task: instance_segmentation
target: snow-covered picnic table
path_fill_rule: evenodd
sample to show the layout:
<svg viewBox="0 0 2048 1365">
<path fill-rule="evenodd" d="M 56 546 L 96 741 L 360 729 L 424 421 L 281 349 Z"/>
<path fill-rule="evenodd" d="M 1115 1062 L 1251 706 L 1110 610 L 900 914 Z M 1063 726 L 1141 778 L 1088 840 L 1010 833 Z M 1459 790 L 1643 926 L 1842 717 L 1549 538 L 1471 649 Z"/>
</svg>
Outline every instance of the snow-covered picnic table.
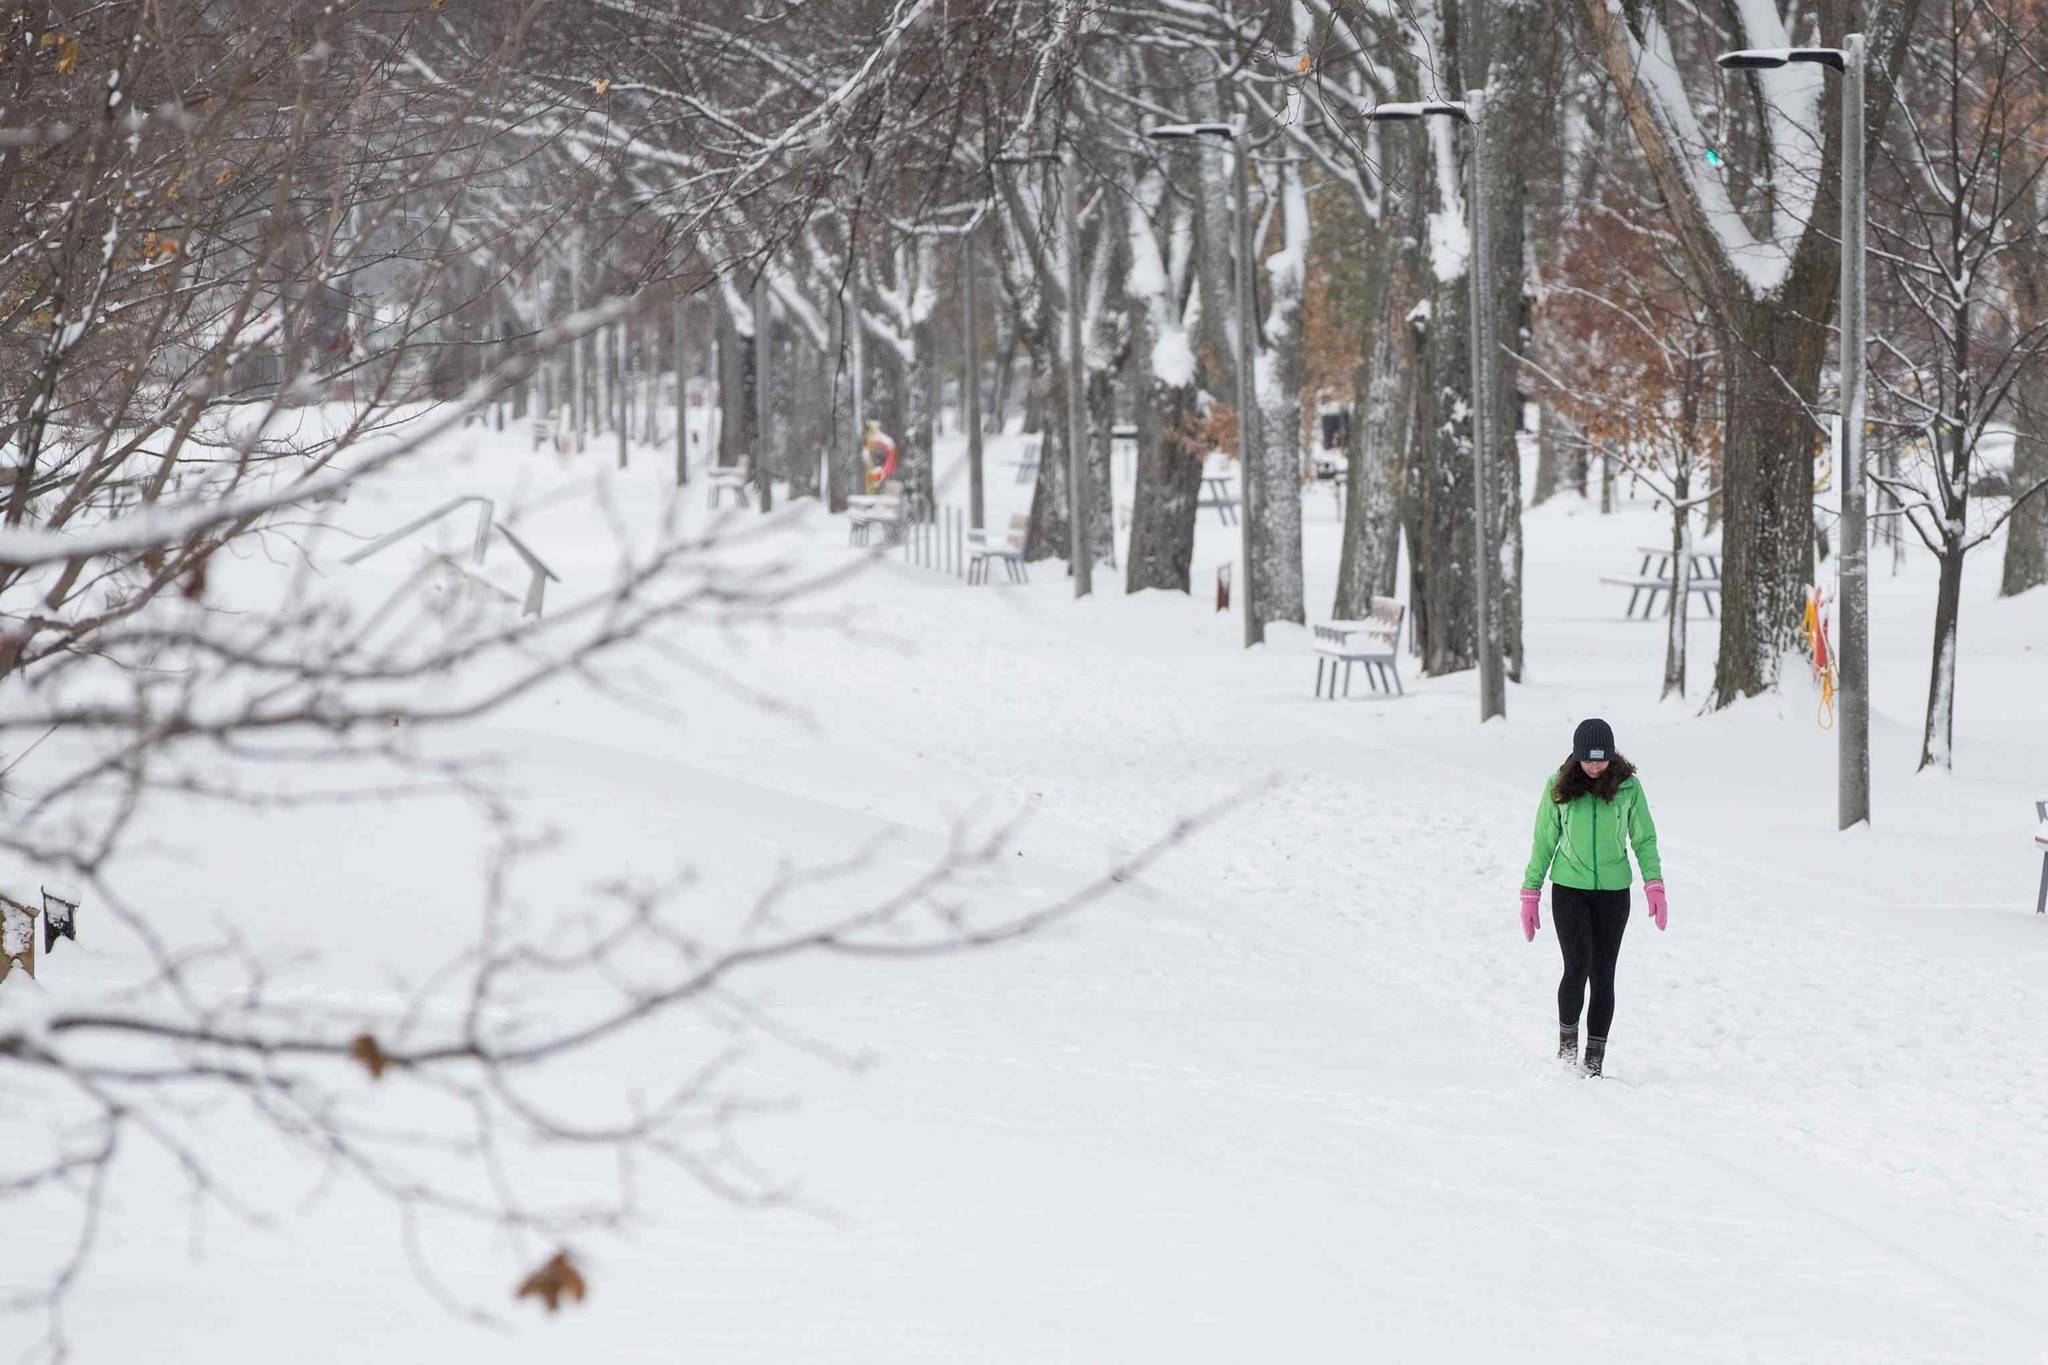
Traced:
<svg viewBox="0 0 2048 1365">
<path fill-rule="evenodd" d="M 1669 546 L 1638 546 L 1637 551 L 1642 558 L 1635 576 L 1602 578 L 1602 582 L 1629 588 L 1631 593 L 1625 614 L 1631 619 L 1635 618 L 1638 601 L 1642 603 L 1642 618 L 1648 620 L 1655 614 L 1660 595 L 1664 600 L 1664 615 L 1671 611 L 1670 568 L 1673 555 Z M 1721 587 L 1720 550 L 1715 546 L 1696 546 L 1689 550 L 1688 593 L 1698 596 L 1710 617 L 1715 614 L 1714 599 Z"/>
<path fill-rule="evenodd" d="M 1234 524 L 1237 516 L 1238 498 L 1234 489 L 1235 477 L 1235 463 L 1220 452 L 1212 451 L 1205 462 L 1202 474 L 1202 492 L 1198 501 L 1198 510 L 1205 507 L 1215 509 L 1224 525 Z"/>
</svg>

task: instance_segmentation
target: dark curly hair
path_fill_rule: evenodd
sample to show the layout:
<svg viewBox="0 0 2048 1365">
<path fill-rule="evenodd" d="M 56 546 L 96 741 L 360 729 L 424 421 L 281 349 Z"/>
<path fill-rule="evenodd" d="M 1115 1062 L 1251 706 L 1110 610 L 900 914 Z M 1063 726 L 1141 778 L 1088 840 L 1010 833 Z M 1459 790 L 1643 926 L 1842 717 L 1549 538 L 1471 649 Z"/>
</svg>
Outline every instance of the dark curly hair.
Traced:
<svg viewBox="0 0 2048 1365">
<path fill-rule="evenodd" d="M 1603 801 L 1611 802 L 1621 785 L 1636 774 L 1637 768 L 1620 754 L 1616 753 L 1598 779 L 1587 776 L 1575 755 L 1568 756 L 1558 771 L 1552 797 L 1558 804 L 1565 804 L 1589 792 Z"/>
</svg>

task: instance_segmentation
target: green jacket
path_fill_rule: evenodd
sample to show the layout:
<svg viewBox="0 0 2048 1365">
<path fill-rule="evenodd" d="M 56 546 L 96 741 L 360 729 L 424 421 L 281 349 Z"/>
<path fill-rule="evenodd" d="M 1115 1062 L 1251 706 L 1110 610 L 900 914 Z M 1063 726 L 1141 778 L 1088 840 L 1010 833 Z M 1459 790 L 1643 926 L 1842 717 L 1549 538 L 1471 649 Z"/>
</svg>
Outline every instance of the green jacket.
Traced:
<svg viewBox="0 0 2048 1365">
<path fill-rule="evenodd" d="M 1531 854 L 1524 876 L 1523 889 L 1540 889 L 1547 873 L 1555 884 L 1586 890 L 1626 890 L 1633 881 L 1627 850 L 1632 846 L 1646 882 L 1662 880 L 1656 833 L 1642 785 L 1634 775 L 1623 782 L 1610 803 L 1588 793 L 1561 805 L 1553 799 L 1555 772 L 1546 780 L 1535 819 Z"/>
</svg>

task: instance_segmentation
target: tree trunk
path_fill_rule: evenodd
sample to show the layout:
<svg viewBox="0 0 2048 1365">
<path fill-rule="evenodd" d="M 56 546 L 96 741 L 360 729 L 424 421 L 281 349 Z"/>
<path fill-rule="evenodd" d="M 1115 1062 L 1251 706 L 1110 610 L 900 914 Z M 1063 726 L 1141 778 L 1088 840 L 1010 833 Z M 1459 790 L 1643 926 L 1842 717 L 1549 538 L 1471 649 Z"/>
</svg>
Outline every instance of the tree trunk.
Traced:
<svg viewBox="0 0 2048 1365">
<path fill-rule="evenodd" d="M 714 300 L 717 331 L 719 378 L 718 393 L 720 424 L 717 463 L 721 466 L 735 466 L 743 461 L 751 447 L 751 411 L 752 369 L 750 347 L 740 335 L 729 306 L 722 300 Z"/>
<path fill-rule="evenodd" d="M 1945 770 L 1952 768 L 1957 646 L 1959 635 L 1959 612 L 1964 556 L 1961 544 L 1951 538 L 1941 555 L 1929 690 L 1919 768 L 1937 766 Z"/>
<path fill-rule="evenodd" d="M 1717 708 L 1775 686 L 1784 652 L 1796 641 L 1805 588 L 1812 575 L 1814 428 L 1808 414 L 1817 394 L 1821 364 L 1829 343 L 1826 327 L 1809 319 L 1826 318 L 1833 305 L 1835 284 L 1831 249 L 1827 269 L 1797 267 L 1780 298 L 1746 305 L 1724 367 L 1731 400 L 1722 456 L 1723 515 L 1723 606 L 1712 704 Z"/>
<path fill-rule="evenodd" d="M 1018 348 L 1018 329 L 1007 315 L 1006 300 L 1001 291 L 996 291 L 996 321 L 1000 332 L 991 404 L 984 416 L 984 432 L 999 434 L 1007 430 L 1008 412 Z"/>
<path fill-rule="evenodd" d="M 1532 505 L 1540 506 L 1555 494 L 1560 473 L 1555 435 L 1556 418 L 1551 404 L 1546 400 L 1539 409 L 1538 453 L 1531 498 Z"/>
<path fill-rule="evenodd" d="M 1527 293 L 1527 251 L 1530 173 L 1514 145 L 1522 130 L 1544 126 L 1546 93 L 1555 89 L 1560 45 L 1558 25 L 1546 7 L 1527 4 L 1466 4 L 1459 13 L 1468 30 L 1463 69 L 1483 72 L 1487 94 L 1485 127 L 1474 132 L 1487 139 L 1487 184 L 1478 188 L 1488 209 L 1490 261 L 1483 263 L 1493 310 L 1489 431 L 1493 448 L 1488 478 L 1492 523 L 1490 541 L 1497 549 L 1495 617 L 1507 678 L 1520 682 L 1524 665 L 1522 494 L 1520 467 L 1520 355 L 1527 351 L 1531 302 Z"/>
<path fill-rule="evenodd" d="M 1196 386 L 1172 384 L 1150 373 L 1149 362 L 1139 380 L 1149 385 L 1149 400 L 1138 405 L 1139 453 L 1128 559 L 1127 592 L 1150 588 L 1191 592 L 1191 567 L 1203 467 L 1206 456 L 1200 428 Z M 1150 339 L 1141 331 L 1138 354 L 1149 355 Z"/>
<path fill-rule="evenodd" d="M 2007 538 L 2000 593 L 2010 597 L 2048 583 L 2048 486 L 2048 434 L 2048 362 L 2038 359 L 2017 377 L 2013 390 L 2016 433 L 2009 476 L 2010 496 L 2028 499 L 2016 508 L 2007 524 Z M 2048 312 L 2048 283 L 2031 271 L 2015 281 L 2018 328 L 2025 334 L 2040 326 Z"/>
<path fill-rule="evenodd" d="M 1687 530 L 1689 513 L 1686 507 L 1690 484 L 1688 474 L 1681 472 L 1674 479 L 1670 600 L 1671 606 L 1667 623 L 1666 660 L 1661 698 L 1684 697 L 1686 684 L 1687 628 L 1691 567 Z"/>
<path fill-rule="evenodd" d="M 690 304 L 687 299 L 676 299 L 676 307 L 670 308 L 670 344 L 672 351 L 670 362 L 676 371 L 676 488 L 690 483 Z"/>
<path fill-rule="evenodd" d="M 1405 325 L 1396 314 L 1399 296 L 1388 290 L 1377 328 L 1368 327 L 1367 348 L 1355 374 L 1353 416 L 1347 437 L 1347 496 L 1334 613 L 1340 619 L 1360 619 L 1370 611 L 1372 597 L 1395 594 L 1400 525 L 1401 458 L 1406 447 L 1406 430 L 1414 403 L 1414 361 Z"/>
<path fill-rule="evenodd" d="M 790 328 L 789 369 L 791 376 L 789 434 L 783 444 L 790 499 L 819 497 L 820 493 L 820 455 L 830 448 L 835 407 L 833 400 L 834 362 L 830 353 L 817 350 L 794 327 Z"/>
<path fill-rule="evenodd" d="M 1580 499 L 1584 500 L 1589 496 L 1590 468 L 1588 445 L 1580 433 L 1573 428 L 1569 422 L 1560 418 L 1560 435 L 1566 439 L 1568 448 L 1567 463 L 1568 476 L 1575 491 Z"/>
<path fill-rule="evenodd" d="M 564 349 L 566 364 L 566 399 L 568 422 L 572 435 L 567 443 L 579 454 L 583 448 L 583 435 L 587 409 L 583 382 L 582 341 L 572 338 Z M 580 256 L 572 256 L 570 267 L 570 288 L 569 315 L 574 317 L 582 305 Z"/>
<path fill-rule="evenodd" d="M 899 436 L 906 446 L 901 465 L 908 475 L 907 485 L 929 505 L 936 501 L 935 460 L 941 367 L 938 350 L 941 328 L 929 318 L 914 325 L 911 332 L 913 353 L 904 378 L 906 386 L 905 426 Z"/>
<path fill-rule="evenodd" d="M 1112 435 L 1117 377 L 1114 370 L 1089 367 L 1084 407 L 1088 428 L 1084 467 L 1089 483 L 1085 504 L 1088 548 L 1095 563 L 1112 566 L 1116 564 L 1114 518 L 1112 456 Z M 1116 322 L 1112 317 L 1107 324 L 1113 328 Z"/>
<path fill-rule="evenodd" d="M 621 322 L 610 329 L 613 354 L 614 400 L 616 428 L 617 462 L 619 469 L 627 468 L 629 463 L 630 419 L 629 345 L 625 324 Z"/>
<path fill-rule="evenodd" d="M 1054 362 L 1039 346 L 1033 346 L 1035 380 L 1029 404 L 1048 418 L 1042 428 L 1043 445 L 1032 499 L 1025 553 L 1028 559 L 1066 558 L 1071 548 L 1067 511 L 1068 459 L 1065 415 L 1065 367 Z"/>
<path fill-rule="evenodd" d="M 1422 196 L 1411 194 L 1386 206 L 1387 219 L 1366 237 L 1366 285 L 1358 366 L 1355 372 L 1353 414 L 1347 437 L 1347 492 L 1334 613 L 1340 619 L 1360 619 L 1369 612 L 1372 597 L 1395 595 L 1400 532 L 1404 458 L 1416 399 L 1415 378 L 1418 365 L 1415 330 L 1407 320 L 1416 300 L 1423 208 Z M 1420 138 L 1396 138 L 1382 144 L 1388 183 L 1405 183 L 1420 164 Z"/>
<path fill-rule="evenodd" d="M 1265 621 L 1305 622 L 1302 557 L 1301 396 L 1306 374 L 1302 345 L 1302 291 L 1307 263 L 1310 226 L 1306 197 L 1298 165 L 1290 161 L 1279 169 L 1281 250 L 1265 260 L 1269 302 L 1263 330 L 1264 344 L 1256 366 L 1255 399 L 1260 408 L 1259 490 L 1251 502 L 1257 513 L 1252 527 L 1255 589 L 1253 601 L 1259 604 Z"/>
<path fill-rule="evenodd" d="M 1422 534 L 1414 549 L 1422 562 L 1430 631 L 1424 643 L 1424 672 L 1436 676 L 1475 667 L 1475 553 L 1470 365 L 1467 313 L 1468 283 L 1463 273 L 1453 279 L 1435 281 L 1428 332 L 1430 423 L 1420 442 Z"/>
</svg>

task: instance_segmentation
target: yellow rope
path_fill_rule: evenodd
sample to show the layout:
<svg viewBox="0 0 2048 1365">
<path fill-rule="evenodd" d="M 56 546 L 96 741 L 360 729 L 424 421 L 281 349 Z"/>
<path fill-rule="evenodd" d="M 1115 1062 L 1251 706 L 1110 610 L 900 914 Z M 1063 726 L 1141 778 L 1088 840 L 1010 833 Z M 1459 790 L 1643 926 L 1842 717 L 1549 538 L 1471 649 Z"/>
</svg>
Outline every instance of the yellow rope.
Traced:
<svg viewBox="0 0 2048 1365">
<path fill-rule="evenodd" d="M 1813 661 L 1820 695 L 1817 717 L 1819 727 L 1824 731 L 1831 729 L 1835 718 L 1836 671 L 1832 660 L 1826 657 L 1824 628 L 1820 620 L 1817 596 L 1809 593 L 1802 620 L 1802 632 L 1810 657 Z"/>
</svg>

